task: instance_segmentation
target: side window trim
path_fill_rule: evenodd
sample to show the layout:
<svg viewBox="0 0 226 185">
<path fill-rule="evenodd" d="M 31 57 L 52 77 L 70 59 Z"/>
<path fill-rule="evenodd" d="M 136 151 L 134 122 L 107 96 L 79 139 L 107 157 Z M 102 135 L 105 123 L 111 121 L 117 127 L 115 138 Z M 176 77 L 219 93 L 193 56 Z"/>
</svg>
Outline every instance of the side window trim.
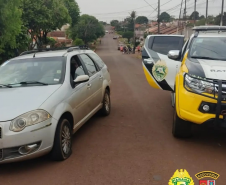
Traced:
<svg viewBox="0 0 226 185">
<path fill-rule="evenodd" d="M 86 54 L 82 53 L 84 54 L 79 54 L 77 55 L 80 61 L 83 66 L 86 73 L 89 77 L 91 77 L 95 75 L 100 71 L 98 70 L 96 65 L 95 62 L 93 62 L 93 60 Z M 90 58 L 90 60 L 94 63 L 96 69 L 96 73 L 91 76 L 90 76 L 87 68 L 84 62 L 81 57 L 81 55 L 85 55 L 89 58 Z"/>
<path fill-rule="evenodd" d="M 188 46 L 189 40 L 187 40 L 183 47 L 181 53 L 182 51 L 181 57 L 181 61 L 182 61 L 187 50 Z"/>
<path fill-rule="evenodd" d="M 79 54 L 77 54 L 70 57 L 70 78 L 71 78 L 71 59 L 74 57 L 78 59 L 81 64 L 86 75 L 88 75 L 88 70 L 87 72 L 86 67 L 81 59 L 80 60 Z M 78 85 L 73 86 L 73 84 L 71 84 L 72 90 L 73 89 L 75 89 Z M 70 83 L 71 83 L 71 79 L 70 79 Z"/>
<path fill-rule="evenodd" d="M 92 57 L 88 54 L 86 54 L 93 62 L 96 68 L 97 72 L 98 72 L 102 69 L 100 67 Z"/>
<path fill-rule="evenodd" d="M 95 58 L 91 56 L 94 55 L 94 56 L 97 54 L 89 53 L 88 52 L 88 56 L 93 60 L 100 70 L 104 67 L 105 64 L 99 56 L 97 55 L 98 58 L 100 58 L 100 63 L 102 63 L 102 66 L 99 66 L 98 62 L 94 59 Z"/>
</svg>

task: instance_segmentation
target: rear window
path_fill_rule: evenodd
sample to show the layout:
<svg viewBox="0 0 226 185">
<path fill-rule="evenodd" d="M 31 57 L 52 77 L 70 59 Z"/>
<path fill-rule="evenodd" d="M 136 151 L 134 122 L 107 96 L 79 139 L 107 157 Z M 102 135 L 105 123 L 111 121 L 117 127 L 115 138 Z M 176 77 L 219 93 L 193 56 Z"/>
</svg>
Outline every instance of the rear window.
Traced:
<svg viewBox="0 0 226 185">
<path fill-rule="evenodd" d="M 184 39 L 183 37 L 179 37 L 169 36 L 170 37 L 164 36 L 158 36 L 151 38 L 149 41 L 149 48 L 158 53 L 162 54 L 167 55 L 170 50 L 181 50 L 181 49 L 183 45 Z"/>
<path fill-rule="evenodd" d="M 101 70 L 104 66 L 104 63 L 100 57 L 98 55 L 94 54 L 88 54 L 96 63 L 100 68 Z"/>
</svg>

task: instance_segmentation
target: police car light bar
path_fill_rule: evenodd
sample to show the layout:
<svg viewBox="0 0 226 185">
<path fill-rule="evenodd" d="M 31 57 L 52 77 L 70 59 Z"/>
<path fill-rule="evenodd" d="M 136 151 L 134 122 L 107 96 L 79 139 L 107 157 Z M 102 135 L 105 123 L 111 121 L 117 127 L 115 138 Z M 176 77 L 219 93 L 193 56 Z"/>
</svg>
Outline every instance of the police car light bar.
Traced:
<svg viewBox="0 0 226 185">
<path fill-rule="evenodd" d="M 201 31 L 226 31 L 226 26 L 197 26 L 199 27 L 194 27 L 193 30 L 198 32 Z"/>
</svg>

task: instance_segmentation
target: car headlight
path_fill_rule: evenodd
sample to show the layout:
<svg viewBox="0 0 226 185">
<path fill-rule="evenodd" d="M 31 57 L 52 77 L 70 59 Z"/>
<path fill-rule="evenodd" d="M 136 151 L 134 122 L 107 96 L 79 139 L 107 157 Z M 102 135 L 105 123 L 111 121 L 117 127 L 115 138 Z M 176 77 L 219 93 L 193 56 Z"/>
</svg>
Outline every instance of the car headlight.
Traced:
<svg viewBox="0 0 226 185">
<path fill-rule="evenodd" d="M 25 128 L 32 125 L 37 124 L 46 120 L 52 117 L 51 116 L 48 112 L 47 112 L 43 110 L 36 110 L 24 114 L 16 118 L 11 122 L 10 126 L 10 130 L 15 132 L 19 132 L 23 130 Z"/>
<path fill-rule="evenodd" d="M 203 78 L 188 74 L 185 74 L 185 87 L 190 90 L 198 93 L 206 93 L 213 94 L 214 92 L 214 85 L 212 80 L 207 79 Z"/>
</svg>

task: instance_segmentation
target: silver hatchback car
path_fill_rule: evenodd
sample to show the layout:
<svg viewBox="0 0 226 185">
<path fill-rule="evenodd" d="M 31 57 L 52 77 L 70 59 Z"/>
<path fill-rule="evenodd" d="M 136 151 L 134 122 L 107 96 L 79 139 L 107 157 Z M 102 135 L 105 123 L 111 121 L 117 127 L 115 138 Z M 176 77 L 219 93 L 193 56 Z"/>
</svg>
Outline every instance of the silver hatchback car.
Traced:
<svg viewBox="0 0 226 185">
<path fill-rule="evenodd" d="M 110 95 L 110 89 L 111 81 L 109 72 L 107 67 L 100 57 L 92 51 L 87 48 L 74 47 L 66 50 L 42 52 L 38 52 L 19 56 L 3 63 L 0 67 L 0 159 L 0 163 L 13 162 L 33 158 L 50 153 L 51 158 L 55 160 L 65 160 L 72 154 L 72 134 L 76 132 L 86 121 L 99 111 L 105 116 L 109 115 L 111 110 Z"/>
</svg>

